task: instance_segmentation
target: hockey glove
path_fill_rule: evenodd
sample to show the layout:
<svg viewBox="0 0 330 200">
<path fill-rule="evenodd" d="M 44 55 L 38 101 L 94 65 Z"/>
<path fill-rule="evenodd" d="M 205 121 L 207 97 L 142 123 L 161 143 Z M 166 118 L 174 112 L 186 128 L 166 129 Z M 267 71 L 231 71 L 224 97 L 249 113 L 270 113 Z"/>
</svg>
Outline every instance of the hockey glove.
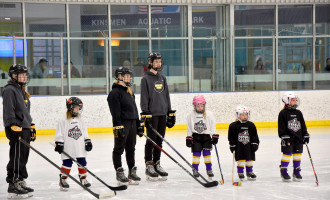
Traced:
<svg viewBox="0 0 330 200">
<path fill-rule="evenodd" d="M 85 139 L 85 150 L 87 151 L 91 151 L 93 147 L 93 146 L 90 139 Z"/>
<path fill-rule="evenodd" d="M 236 145 L 230 145 L 230 151 L 233 153 L 236 149 Z"/>
<path fill-rule="evenodd" d="M 308 134 L 304 136 L 303 141 L 304 144 L 308 144 L 309 143 L 310 135 Z"/>
<path fill-rule="evenodd" d="M 17 136 L 22 136 L 23 132 L 22 131 L 22 127 L 16 125 L 12 125 L 11 128 L 12 133 L 16 135 Z"/>
<path fill-rule="evenodd" d="M 175 125 L 176 121 L 176 113 L 175 115 L 176 110 L 169 110 L 167 114 L 166 125 L 168 128 L 171 128 Z"/>
<path fill-rule="evenodd" d="M 193 137 L 189 136 L 187 136 L 186 139 L 186 146 L 188 147 L 192 147 L 193 141 Z"/>
<path fill-rule="evenodd" d="M 136 123 L 137 129 L 137 135 L 140 137 L 142 137 L 144 133 L 144 121 L 142 120 L 138 120 L 140 119 L 136 120 L 137 125 Z"/>
<path fill-rule="evenodd" d="M 152 125 L 152 116 L 151 112 L 147 111 L 140 113 L 141 117 L 141 120 L 144 121 L 145 125 L 150 125 L 148 124 Z"/>
<path fill-rule="evenodd" d="M 30 141 L 34 142 L 36 139 L 36 133 L 35 124 L 32 123 L 30 129 Z"/>
<path fill-rule="evenodd" d="M 125 138 L 124 126 L 115 126 L 113 129 L 113 131 L 115 138 L 120 139 L 118 140 Z"/>
<path fill-rule="evenodd" d="M 251 143 L 251 149 L 254 153 L 255 152 L 258 150 L 258 143 Z"/>
<path fill-rule="evenodd" d="M 213 134 L 211 141 L 212 144 L 214 145 L 218 143 L 219 135 L 217 134 Z"/>
<path fill-rule="evenodd" d="M 56 146 L 55 147 L 55 151 L 59 153 L 60 154 L 63 152 L 64 148 L 64 143 L 62 142 L 55 142 Z"/>
<path fill-rule="evenodd" d="M 290 143 L 290 141 L 291 139 L 289 135 L 284 135 L 282 136 L 281 137 L 281 145 L 284 147 L 292 145 Z"/>
</svg>

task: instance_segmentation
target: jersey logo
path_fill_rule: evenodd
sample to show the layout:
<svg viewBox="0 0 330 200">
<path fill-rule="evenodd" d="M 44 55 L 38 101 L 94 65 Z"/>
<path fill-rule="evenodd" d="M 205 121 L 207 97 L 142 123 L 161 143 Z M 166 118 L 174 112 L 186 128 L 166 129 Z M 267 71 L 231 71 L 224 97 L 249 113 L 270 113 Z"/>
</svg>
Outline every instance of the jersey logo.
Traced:
<svg viewBox="0 0 330 200">
<path fill-rule="evenodd" d="M 297 121 L 297 118 L 295 118 L 291 120 L 288 122 L 288 128 L 295 132 L 299 131 L 301 128 L 301 126 L 300 121 Z"/>
<path fill-rule="evenodd" d="M 75 128 L 69 129 L 68 134 L 68 136 L 76 140 L 78 140 L 82 135 L 81 131 L 78 127 L 78 126 L 73 127 Z"/>
<path fill-rule="evenodd" d="M 163 83 L 160 81 L 156 81 L 154 87 L 155 91 L 159 93 L 161 93 L 164 89 Z"/>
<path fill-rule="evenodd" d="M 205 130 L 207 130 L 206 124 L 202 122 L 204 121 L 202 120 L 200 120 L 200 121 L 194 124 L 194 130 L 199 133 L 201 133 Z"/>
<path fill-rule="evenodd" d="M 239 133 L 238 137 L 238 141 L 244 144 L 245 145 L 250 142 L 250 138 L 249 135 L 248 130 L 246 130 L 241 133 Z"/>
</svg>

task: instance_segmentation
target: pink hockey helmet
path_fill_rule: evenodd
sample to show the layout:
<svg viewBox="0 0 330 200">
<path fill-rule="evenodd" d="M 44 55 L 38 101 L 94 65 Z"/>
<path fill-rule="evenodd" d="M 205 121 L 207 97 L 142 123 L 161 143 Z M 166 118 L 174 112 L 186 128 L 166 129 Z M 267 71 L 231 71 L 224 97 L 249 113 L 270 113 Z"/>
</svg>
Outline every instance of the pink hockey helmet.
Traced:
<svg viewBox="0 0 330 200">
<path fill-rule="evenodd" d="M 206 103 L 205 98 L 201 95 L 197 95 L 199 96 L 195 96 L 193 99 L 193 105 L 195 106 L 199 104 L 204 104 L 205 106 Z"/>
</svg>

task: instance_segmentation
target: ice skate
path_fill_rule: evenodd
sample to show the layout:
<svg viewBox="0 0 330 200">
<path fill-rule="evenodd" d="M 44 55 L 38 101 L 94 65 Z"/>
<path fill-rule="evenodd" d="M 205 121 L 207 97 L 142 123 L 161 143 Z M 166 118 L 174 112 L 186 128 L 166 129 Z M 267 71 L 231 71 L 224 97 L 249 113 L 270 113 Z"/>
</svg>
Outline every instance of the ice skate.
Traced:
<svg viewBox="0 0 330 200">
<path fill-rule="evenodd" d="M 80 176 L 79 179 L 80 177 L 80 181 L 82 184 L 83 185 L 88 188 L 89 187 L 92 185 L 87 181 L 86 176 Z"/>
<path fill-rule="evenodd" d="M 135 165 L 133 168 L 129 170 L 129 176 L 128 174 L 129 184 L 132 185 L 138 185 L 141 180 L 141 178 L 137 176 L 136 171 L 137 171 L 137 167 Z"/>
<path fill-rule="evenodd" d="M 209 180 L 213 180 L 211 179 L 215 176 L 214 175 L 212 170 L 208 170 L 207 173 Z"/>
<path fill-rule="evenodd" d="M 146 163 L 146 172 L 145 172 L 147 180 L 150 181 L 157 181 L 158 179 L 159 174 L 156 172 L 152 161 L 150 161 Z"/>
<path fill-rule="evenodd" d="M 255 172 L 248 172 L 250 173 L 246 173 L 247 179 L 251 181 L 255 181 L 257 177 L 254 173 Z"/>
<path fill-rule="evenodd" d="M 301 169 L 302 168 L 298 167 L 294 169 L 293 172 L 293 181 L 300 182 L 302 181 L 302 177 L 300 173 Z"/>
<path fill-rule="evenodd" d="M 160 166 L 160 161 L 157 161 L 155 164 L 155 171 L 162 177 L 158 180 L 166 181 L 164 180 L 167 180 L 168 173 Z"/>
<path fill-rule="evenodd" d="M 245 178 L 244 173 L 238 173 L 238 176 L 241 181 L 244 181 Z"/>
<path fill-rule="evenodd" d="M 118 186 L 124 185 L 128 185 L 129 181 L 129 179 L 125 176 L 124 171 L 125 170 L 121 167 L 119 167 L 116 172 L 116 178 Z"/>
<path fill-rule="evenodd" d="M 60 180 L 59 184 L 61 192 L 62 191 L 67 191 L 69 189 L 69 185 L 66 180 L 67 178 L 68 177 L 63 177 L 61 173 L 60 176 Z"/>
<path fill-rule="evenodd" d="M 32 192 L 34 192 L 34 189 L 31 188 L 27 186 L 25 181 L 23 180 L 25 179 L 21 180 L 17 183 L 19 184 L 20 184 L 20 185 L 24 190 L 28 191 L 28 196 L 31 197 L 33 196 Z"/>
<path fill-rule="evenodd" d="M 193 173 L 194 177 L 198 178 L 199 176 L 199 174 L 197 170 L 193 170 Z"/>
<path fill-rule="evenodd" d="M 280 172 L 282 179 L 284 182 L 288 182 L 292 179 L 291 178 L 287 172 L 287 167 L 281 167 Z"/>
<path fill-rule="evenodd" d="M 9 183 L 8 190 L 8 194 L 7 198 L 10 199 L 24 199 L 29 197 L 28 193 L 29 193 L 28 191 L 22 188 L 19 182 L 14 182 L 16 183 Z"/>
</svg>

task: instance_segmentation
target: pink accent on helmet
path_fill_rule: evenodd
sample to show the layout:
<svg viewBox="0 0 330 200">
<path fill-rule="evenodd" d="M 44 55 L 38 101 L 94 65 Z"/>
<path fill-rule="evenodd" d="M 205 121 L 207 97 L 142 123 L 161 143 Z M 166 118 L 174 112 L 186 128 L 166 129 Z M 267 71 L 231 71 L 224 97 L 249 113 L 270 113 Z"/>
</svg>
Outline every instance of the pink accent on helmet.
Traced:
<svg viewBox="0 0 330 200">
<path fill-rule="evenodd" d="M 201 96 L 195 96 L 193 99 L 193 105 L 203 104 L 207 103 L 206 102 L 204 97 L 200 95 Z"/>
</svg>

